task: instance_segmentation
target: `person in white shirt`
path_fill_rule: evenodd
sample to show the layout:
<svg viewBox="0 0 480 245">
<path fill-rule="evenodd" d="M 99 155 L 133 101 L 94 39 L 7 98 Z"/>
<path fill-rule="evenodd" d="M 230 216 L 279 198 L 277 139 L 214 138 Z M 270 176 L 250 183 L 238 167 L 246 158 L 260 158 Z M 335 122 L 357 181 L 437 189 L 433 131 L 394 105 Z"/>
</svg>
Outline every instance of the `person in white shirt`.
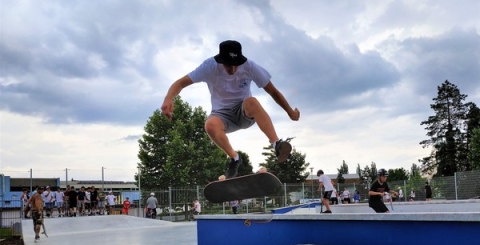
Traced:
<svg viewBox="0 0 480 245">
<path fill-rule="evenodd" d="M 193 220 L 195 220 L 197 215 L 199 215 L 201 211 L 201 205 L 198 200 L 197 198 L 196 200 L 194 200 L 192 209 L 193 213 Z"/>
<path fill-rule="evenodd" d="M 234 177 L 238 174 L 238 168 L 242 163 L 240 156 L 233 148 L 228 139 L 227 134 L 242 129 L 250 128 L 256 122 L 261 130 L 266 136 L 274 149 L 279 163 L 286 161 L 290 154 L 292 147 L 288 141 L 282 141 L 278 136 L 270 117 L 257 98 L 253 97 L 250 87 L 253 82 L 259 88 L 263 88 L 286 113 L 291 120 L 298 121 L 300 116 L 298 108 L 293 109 L 279 90 L 273 84 L 270 80 L 271 76 L 264 68 L 243 56 L 241 43 L 233 40 L 227 40 L 220 43 L 218 55 L 207 59 L 193 71 L 174 82 L 168 90 L 161 108 L 162 114 L 172 120 L 174 99 L 183 89 L 195 83 L 205 82 L 209 88 L 212 107 L 212 110 L 205 123 L 205 129 L 211 140 L 231 158 L 225 175 L 227 179 Z"/>
<path fill-rule="evenodd" d="M 332 186 L 331 180 L 328 176 L 324 174 L 323 170 L 319 170 L 317 171 L 317 175 L 319 178 L 319 186 L 317 190 L 319 193 L 321 190 L 323 186 L 325 190 L 322 199 L 322 203 L 325 205 L 326 209 L 323 213 L 332 213 L 330 207 L 329 200 L 331 196 L 334 189 L 333 184 Z"/>
<path fill-rule="evenodd" d="M 109 193 L 106 198 L 107 199 L 107 203 L 109 207 L 109 215 L 112 215 L 113 213 L 113 207 L 115 206 L 116 202 L 116 197 L 114 196 L 112 191 L 109 191 Z"/>
<path fill-rule="evenodd" d="M 330 204 L 333 205 L 340 203 L 338 201 L 338 194 L 336 189 L 334 187 L 330 196 Z M 332 185 L 333 187 L 333 184 Z"/>
<path fill-rule="evenodd" d="M 157 212 L 156 210 L 158 205 L 158 201 L 155 197 L 155 193 L 151 192 L 153 193 L 150 193 L 150 197 L 147 199 L 146 203 L 145 207 L 146 206 L 147 215 L 145 216 L 152 218 L 152 219 L 156 219 Z"/>
<path fill-rule="evenodd" d="M 351 203 L 350 198 L 350 194 L 347 188 L 345 188 L 342 194 L 342 203 L 346 204 L 345 203 L 351 204 L 349 203 Z"/>
<path fill-rule="evenodd" d="M 47 186 L 45 191 L 42 194 L 42 200 L 43 198 L 46 213 L 46 217 L 50 217 L 52 213 L 53 206 L 53 202 L 55 201 L 54 195 L 51 190 L 50 187 L 51 186 Z"/>
<path fill-rule="evenodd" d="M 408 200 L 412 202 L 415 201 L 415 191 L 411 190 L 411 192 L 409 197 L 410 199 Z"/>
<path fill-rule="evenodd" d="M 63 208 L 64 203 L 64 199 L 65 197 L 64 192 L 62 192 L 60 187 L 57 187 L 57 191 L 55 192 L 56 206 L 58 213 L 58 217 L 62 217 L 62 215 L 65 216 L 64 211 L 64 206 Z"/>
<path fill-rule="evenodd" d="M 401 187 L 398 187 L 398 196 L 399 194 L 398 198 L 399 196 L 399 201 L 403 201 L 403 199 L 404 195 L 402 190 Z"/>
<path fill-rule="evenodd" d="M 86 215 L 87 215 L 91 216 L 92 214 L 91 209 L 92 211 L 91 206 L 91 187 L 88 187 L 86 192 L 85 193 L 85 202 L 84 200 L 85 207 L 85 211 Z"/>
</svg>

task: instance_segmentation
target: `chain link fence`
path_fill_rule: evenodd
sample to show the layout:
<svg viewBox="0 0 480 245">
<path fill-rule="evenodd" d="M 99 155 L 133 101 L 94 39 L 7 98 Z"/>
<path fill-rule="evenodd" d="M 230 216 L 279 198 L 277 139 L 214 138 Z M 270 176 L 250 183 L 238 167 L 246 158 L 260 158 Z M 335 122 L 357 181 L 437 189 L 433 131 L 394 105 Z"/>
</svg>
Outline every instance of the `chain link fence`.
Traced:
<svg viewBox="0 0 480 245">
<path fill-rule="evenodd" d="M 117 209 L 121 209 L 121 204 L 127 196 L 133 201 L 134 209 L 128 214 L 139 217 L 145 217 L 145 202 L 153 191 L 158 201 L 157 219 L 173 221 L 187 221 L 192 219 L 191 209 L 194 200 L 198 199 L 202 208 L 201 214 L 232 214 L 231 203 L 212 203 L 205 199 L 203 192 L 203 187 L 197 186 L 189 188 L 181 188 L 173 187 L 163 190 L 122 191 L 117 195 Z M 316 191 L 318 187 L 318 183 L 285 184 L 282 191 L 273 196 L 243 200 L 239 200 L 238 213 L 250 213 L 267 212 L 276 208 L 307 203 L 320 200 L 320 194 Z M 480 198 L 480 171 L 468 171 L 466 172 L 458 172 L 453 176 L 432 178 L 429 182 L 432 190 L 434 200 L 458 200 L 476 198 Z M 21 224 L 22 214 L 20 200 L 6 200 L 0 199 L 0 239 L 14 235 L 21 235 Z M 404 198 L 395 201 L 409 201 L 410 191 L 415 191 L 415 201 L 425 200 L 425 179 L 397 181 L 388 182 L 389 187 L 394 190 L 403 189 Z M 335 185 L 339 193 L 345 190 L 349 191 L 352 199 L 355 191 L 359 192 L 361 202 L 367 202 L 369 186 L 371 184 L 346 183 Z"/>
</svg>

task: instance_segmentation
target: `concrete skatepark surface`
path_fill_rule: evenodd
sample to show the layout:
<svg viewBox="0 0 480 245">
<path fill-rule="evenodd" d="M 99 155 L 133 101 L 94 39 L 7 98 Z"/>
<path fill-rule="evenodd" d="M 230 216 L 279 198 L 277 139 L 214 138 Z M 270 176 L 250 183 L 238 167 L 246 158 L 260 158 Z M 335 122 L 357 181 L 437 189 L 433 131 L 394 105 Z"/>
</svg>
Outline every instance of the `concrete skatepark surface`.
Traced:
<svg viewBox="0 0 480 245">
<path fill-rule="evenodd" d="M 109 216 L 66 217 L 45 219 L 45 222 L 48 238 L 41 234 L 39 242 L 35 243 L 34 240 L 33 223 L 31 219 L 27 220 L 22 220 L 22 231 L 25 244 L 47 244 L 52 245 L 69 244 L 73 245 L 78 244 L 98 244 L 107 245 L 130 244 L 167 244 L 184 245 L 197 244 L 197 226 L 196 222 L 173 222 L 149 219 L 123 215 L 111 215 Z"/>
</svg>

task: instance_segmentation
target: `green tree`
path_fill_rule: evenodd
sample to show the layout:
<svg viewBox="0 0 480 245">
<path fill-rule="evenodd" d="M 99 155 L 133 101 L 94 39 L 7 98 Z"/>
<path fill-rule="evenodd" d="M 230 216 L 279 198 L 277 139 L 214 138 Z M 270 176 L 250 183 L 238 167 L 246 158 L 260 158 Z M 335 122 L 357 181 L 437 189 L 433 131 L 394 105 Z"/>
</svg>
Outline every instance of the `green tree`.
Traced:
<svg viewBox="0 0 480 245">
<path fill-rule="evenodd" d="M 147 122 L 144 128 L 145 132 L 139 142 L 139 150 L 138 157 L 140 161 L 138 165 L 141 171 L 141 181 L 142 189 L 163 189 L 173 186 L 184 186 L 203 185 L 213 180 L 217 179 L 219 175 L 224 173 L 225 154 L 210 140 L 204 129 L 204 122 L 206 119 L 206 112 L 200 107 L 193 109 L 188 103 L 183 102 L 178 95 L 174 101 L 174 118 L 170 120 L 163 116 L 159 110 L 155 110 Z M 138 181 L 138 176 L 135 176 L 135 180 Z"/>
<path fill-rule="evenodd" d="M 277 163 L 274 149 L 269 143 L 269 146 L 262 148 L 266 151 L 261 154 L 266 157 L 265 162 L 259 165 L 266 167 L 268 171 L 275 175 L 284 183 L 303 183 L 308 177 L 309 173 L 307 169 L 310 163 L 305 162 L 306 155 L 299 152 L 294 149 L 292 150 L 291 155 L 286 162 L 282 163 Z M 289 141 L 293 138 L 288 138 L 287 141 Z"/>
<path fill-rule="evenodd" d="M 480 128 L 475 128 L 477 129 L 474 129 L 472 134 L 470 144 L 469 161 L 473 170 L 479 170 L 480 168 Z"/>
<path fill-rule="evenodd" d="M 467 171 L 477 169 L 479 169 L 480 161 L 478 150 L 479 145 L 478 138 L 478 131 L 480 128 L 480 108 L 477 107 L 475 103 L 470 102 L 466 104 L 468 108 L 468 112 L 466 117 L 466 121 L 465 125 L 466 129 L 466 134 L 467 142 L 465 146 L 466 150 L 463 154 L 467 154 L 467 161 L 465 170 Z"/>
<path fill-rule="evenodd" d="M 248 154 L 245 154 L 247 153 L 240 151 L 236 151 L 238 152 L 240 157 L 242 160 L 242 165 L 239 166 L 238 171 L 238 175 L 236 176 L 242 176 L 246 175 L 251 174 L 253 173 L 253 169 L 252 164 L 249 158 Z M 227 161 L 227 165 L 229 161 L 229 159 L 228 158 Z M 225 168 L 226 170 L 226 167 Z"/>
<path fill-rule="evenodd" d="M 420 168 L 414 163 L 413 162 L 411 167 L 410 174 L 410 179 L 415 178 L 415 177 L 420 176 Z"/>
<path fill-rule="evenodd" d="M 388 180 L 389 182 L 407 180 L 408 178 L 408 171 L 403 168 L 398 168 L 396 169 L 389 169 L 388 171 L 389 177 L 388 175 Z"/>
<path fill-rule="evenodd" d="M 347 174 L 349 173 L 348 166 L 345 162 L 345 160 L 343 160 L 343 162 L 341 166 L 336 170 L 338 171 L 337 178 L 337 183 L 345 183 L 345 178 L 344 180 L 343 174 Z"/>
<path fill-rule="evenodd" d="M 431 146 L 436 149 L 431 155 L 419 160 L 425 167 L 425 171 L 437 168 L 437 175 L 442 176 L 450 176 L 459 170 L 463 170 L 465 166 L 460 163 L 465 163 L 465 154 L 460 154 L 464 149 L 462 148 L 465 141 L 465 135 L 462 131 L 462 125 L 466 116 L 466 106 L 463 102 L 468 95 L 461 94 L 457 86 L 446 80 L 442 85 L 438 87 L 438 93 L 437 97 L 433 99 L 434 103 L 429 106 L 435 111 L 435 116 L 431 116 L 425 121 L 421 122 L 421 125 L 425 125 L 429 139 L 420 142 L 423 148 Z"/>
<path fill-rule="evenodd" d="M 376 179 L 377 177 L 378 172 L 377 169 L 376 164 L 375 162 L 371 162 L 370 171 L 370 176 L 372 180 Z"/>
</svg>

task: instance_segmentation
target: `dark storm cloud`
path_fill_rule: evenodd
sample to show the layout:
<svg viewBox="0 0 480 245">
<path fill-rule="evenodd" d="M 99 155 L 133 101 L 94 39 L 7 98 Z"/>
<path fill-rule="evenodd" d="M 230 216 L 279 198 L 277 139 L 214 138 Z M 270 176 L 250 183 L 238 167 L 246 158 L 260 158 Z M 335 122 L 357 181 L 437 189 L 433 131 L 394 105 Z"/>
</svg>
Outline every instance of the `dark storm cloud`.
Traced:
<svg viewBox="0 0 480 245">
<path fill-rule="evenodd" d="M 169 4 L 145 2 L 97 2 L 93 5 L 86 2 L 61 2 L 51 5 L 26 6 L 9 3 L 17 11 L 17 15 L 30 16 L 13 24 L 15 17 L 11 14 L 6 17 L 7 24 L 3 26 L 0 53 L 2 61 L 0 82 L 1 102 L 0 109 L 28 115 L 40 115 L 48 122 L 62 123 L 71 122 L 87 123 L 94 122 L 105 122 L 119 124 L 143 124 L 162 101 L 158 94 L 164 91 L 165 72 L 155 66 L 155 54 L 179 47 L 186 43 L 199 48 L 217 50 L 217 47 L 204 47 L 205 40 L 237 39 L 242 42 L 246 56 L 266 68 L 273 75 L 272 80 L 294 105 L 305 111 L 329 111 L 369 105 L 382 106 L 382 101 L 374 96 L 352 102 L 351 98 L 363 94 L 394 87 L 404 77 L 430 81 L 424 85 L 419 84 L 420 93 L 432 92 L 432 84 L 438 85 L 446 79 L 474 82 L 478 81 L 478 33 L 456 30 L 434 38 L 409 39 L 385 44 L 397 46 L 400 51 L 397 55 L 403 59 L 406 73 L 401 73 L 388 61 L 375 51 L 360 52 L 355 43 L 340 49 L 332 38 L 321 36 L 313 39 L 303 31 L 289 24 L 270 6 L 269 1 L 238 1 L 234 3 L 252 13 L 253 22 L 261 32 L 262 37 L 249 36 L 248 30 L 241 34 L 232 35 L 230 22 L 219 26 L 219 20 L 211 14 L 218 13 L 217 9 L 194 2 Z M 220 18 L 233 14 L 228 12 L 220 13 Z M 192 59 L 188 56 L 181 59 Z"/>
<path fill-rule="evenodd" d="M 399 62 L 403 66 L 402 71 L 403 76 L 413 81 L 413 88 L 412 92 L 421 95 L 427 95 L 433 97 L 437 96 L 437 91 L 436 87 L 441 85 L 446 79 L 459 87 L 460 91 L 465 94 L 475 91 L 480 83 L 480 35 L 474 30 L 463 30 L 456 28 L 440 35 L 432 37 L 411 38 L 401 41 L 394 41 L 386 42 L 381 45 L 394 45 L 398 47 L 396 56 Z"/>
</svg>

